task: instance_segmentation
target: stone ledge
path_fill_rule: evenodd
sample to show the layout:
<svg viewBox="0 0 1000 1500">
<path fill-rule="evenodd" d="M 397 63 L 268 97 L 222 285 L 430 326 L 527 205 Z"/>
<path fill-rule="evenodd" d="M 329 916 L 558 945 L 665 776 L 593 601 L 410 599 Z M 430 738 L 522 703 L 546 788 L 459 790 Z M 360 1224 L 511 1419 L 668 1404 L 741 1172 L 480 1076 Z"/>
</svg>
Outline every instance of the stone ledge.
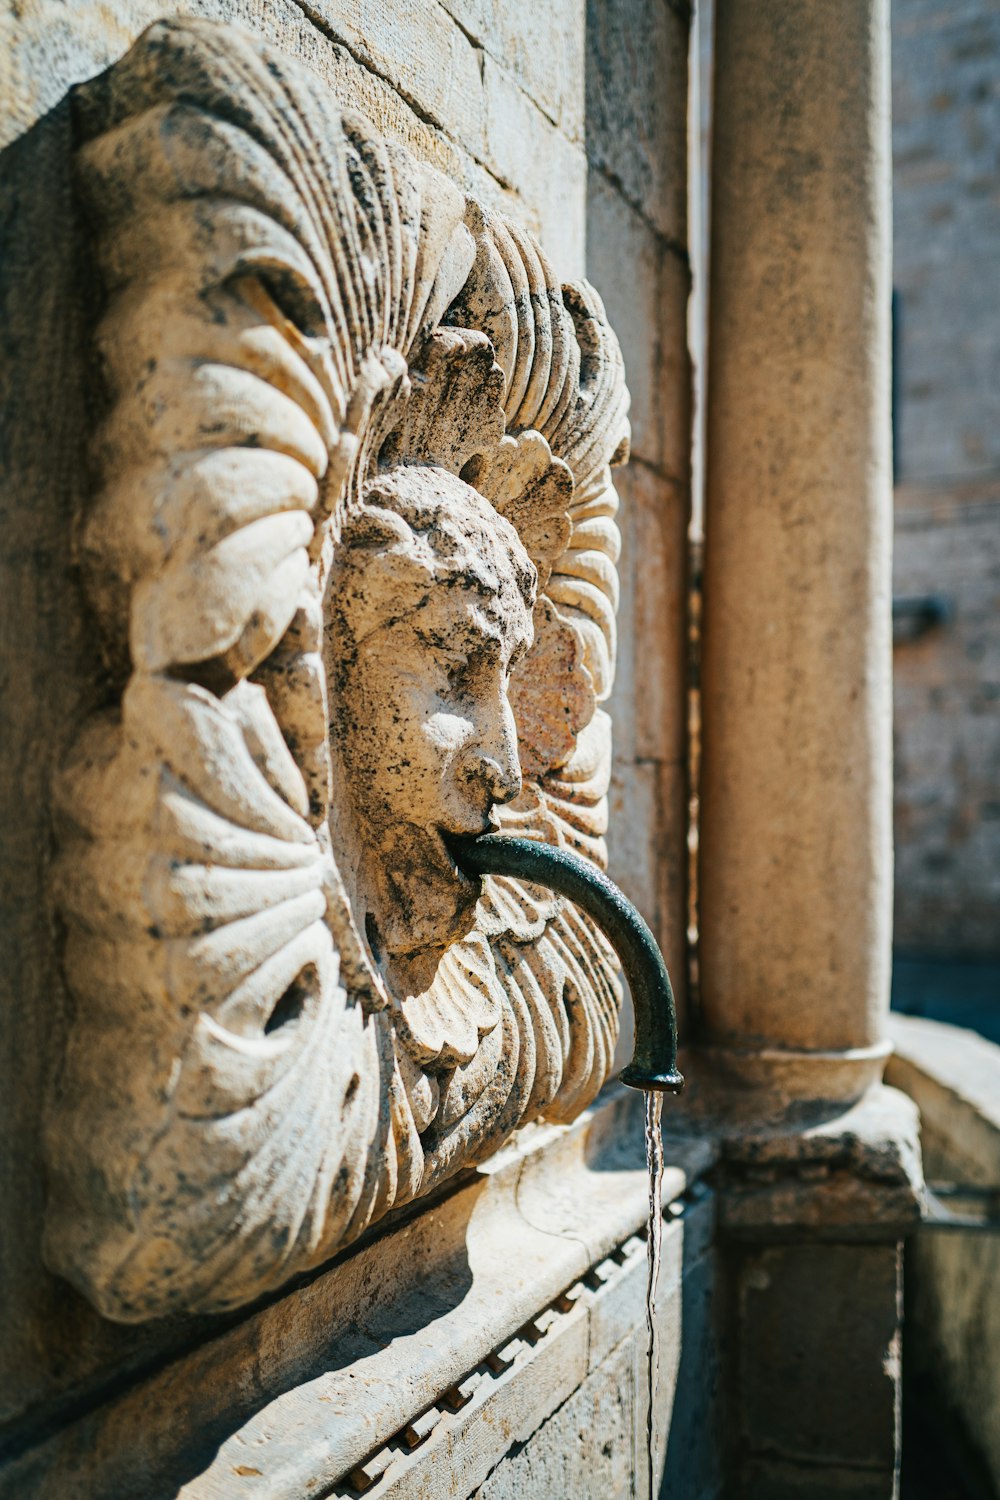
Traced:
<svg viewBox="0 0 1000 1500">
<path fill-rule="evenodd" d="M 265 1306 L 203 1345 L 146 1374 L 113 1400 L 71 1421 L 0 1471 L 0 1496 L 29 1500 L 58 1493 L 61 1500 L 98 1500 L 130 1494 L 208 1500 L 233 1494 L 234 1476 L 254 1468 L 254 1495 L 319 1496 L 415 1419 L 544 1308 L 608 1257 L 646 1223 L 648 1198 L 641 1097 L 614 1086 L 572 1126 L 534 1128 L 417 1215 L 375 1233 L 301 1288 Z M 716 1154 L 710 1141 L 677 1138 L 668 1125 L 664 1201 L 674 1201 L 711 1166 Z"/>
<path fill-rule="evenodd" d="M 984 1376 L 1000 1364 L 1000 1302 L 995 1291 L 1000 1277 L 1000 1239 L 995 1234 L 925 1232 L 917 1236 L 907 1249 L 908 1310 L 905 1340 L 909 1369 L 933 1420 L 946 1413 L 995 1489 L 1000 1494 L 1000 1385 Z M 890 1065 L 891 1080 L 910 1094 L 922 1114 L 928 1177 L 993 1187 L 1000 1183 L 1000 1047 L 973 1032 L 945 1023 L 894 1015 L 889 1023 L 897 1051 Z"/>
<path fill-rule="evenodd" d="M 1000 1156 L 1000 1047 L 973 1032 L 946 1023 L 893 1014 L 890 1019 L 890 1032 L 896 1049 L 887 1071 L 888 1081 L 911 1097 L 920 1112 L 927 1132 L 938 1138 L 951 1154 L 958 1156 L 971 1179 L 987 1184 L 995 1184 Z"/>
<path fill-rule="evenodd" d="M 616 1356 L 635 1357 L 632 1443 L 619 1441 L 619 1463 L 628 1475 L 645 1467 L 645 1300 L 647 1269 L 645 1242 L 635 1236 L 536 1317 L 457 1387 L 409 1428 L 355 1470 L 330 1493 L 330 1500 L 350 1500 L 358 1492 L 374 1500 L 415 1500 L 439 1493 L 434 1475 L 448 1474 L 449 1494 L 463 1496 L 485 1484 L 512 1447 L 520 1447 L 593 1376 L 600 1378 Z M 710 1193 L 687 1205 L 676 1199 L 664 1231 L 661 1292 L 656 1305 L 662 1370 L 658 1393 L 662 1404 L 667 1376 L 675 1381 L 681 1350 L 681 1281 L 691 1263 L 700 1267 L 712 1237 L 713 1199 Z M 287 1492 L 282 1488 L 258 1490 L 265 1500 L 278 1500 Z M 457 1412 L 448 1409 L 455 1399 L 466 1402 Z M 668 1424 L 673 1390 L 663 1416 Z"/>
</svg>

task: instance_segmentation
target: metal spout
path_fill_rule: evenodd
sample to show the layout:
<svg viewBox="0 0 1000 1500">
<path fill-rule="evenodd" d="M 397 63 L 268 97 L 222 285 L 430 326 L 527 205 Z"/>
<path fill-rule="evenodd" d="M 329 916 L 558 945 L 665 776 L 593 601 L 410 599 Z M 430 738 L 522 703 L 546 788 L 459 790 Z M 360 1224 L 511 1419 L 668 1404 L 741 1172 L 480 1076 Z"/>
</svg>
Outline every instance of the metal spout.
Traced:
<svg viewBox="0 0 1000 1500">
<path fill-rule="evenodd" d="M 622 1082 L 636 1089 L 678 1093 L 685 1082 L 677 1067 L 677 1030 L 675 1001 L 664 959 L 648 926 L 620 889 L 591 863 L 576 854 L 541 841 L 500 834 L 485 834 L 477 836 L 447 835 L 446 841 L 456 862 L 465 874 L 515 877 L 549 888 L 573 901 L 595 921 L 615 949 L 631 991 L 635 1015 L 635 1039 L 633 1059 L 619 1076 Z"/>
</svg>

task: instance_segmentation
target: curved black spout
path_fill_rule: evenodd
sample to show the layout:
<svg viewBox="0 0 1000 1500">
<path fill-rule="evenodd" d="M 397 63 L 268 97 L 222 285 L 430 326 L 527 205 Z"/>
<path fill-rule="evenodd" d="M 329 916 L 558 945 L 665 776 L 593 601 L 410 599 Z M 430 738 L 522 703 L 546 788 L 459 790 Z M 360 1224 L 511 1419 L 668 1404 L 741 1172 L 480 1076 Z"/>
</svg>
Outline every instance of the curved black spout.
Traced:
<svg viewBox="0 0 1000 1500">
<path fill-rule="evenodd" d="M 637 1089 L 680 1092 L 684 1081 L 677 1068 L 677 1032 L 675 1003 L 668 974 L 657 943 L 641 915 L 613 882 L 582 857 L 544 842 L 499 834 L 485 834 L 477 836 L 447 835 L 447 843 L 459 867 L 468 875 L 493 875 L 517 878 L 548 887 L 574 902 L 596 921 L 618 954 L 632 994 L 635 1016 L 635 1040 L 633 1060 L 620 1074 L 621 1082 Z"/>
</svg>

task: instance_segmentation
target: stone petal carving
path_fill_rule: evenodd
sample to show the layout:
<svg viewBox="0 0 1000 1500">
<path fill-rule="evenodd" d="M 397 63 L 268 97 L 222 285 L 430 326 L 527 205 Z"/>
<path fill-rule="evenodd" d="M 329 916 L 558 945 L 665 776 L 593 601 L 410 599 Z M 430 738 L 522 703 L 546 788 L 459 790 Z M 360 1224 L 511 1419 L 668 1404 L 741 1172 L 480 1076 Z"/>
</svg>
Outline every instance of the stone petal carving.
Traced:
<svg viewBox="0 0 1000 1500">
<path fill-rule="evenodd" d="M 108 1316 L 126 1321 L 239 1306 L 328 1257 L 380 1215 L 493 1151 L 523 1121 L 571 1119 L 598 1091 L 612 1063 L 619 1001 L 614 954 L 587 918 L 549 893 L 512 880 L 469 881 L 454 868 L 443 835 L 499 825 L 604 859 L 611 722 L 600 707 L 613 678 L 618 541 L 610 467 L 628 452 L 627 399 L 619 350 L 593 288 L 560 286 L 536 242 L 343 110 L 311 73 L 234 28 L 188 21 L 156 24 L 109 73 L 78 91 L 79 182 L 105 298 L 95 333 L 107 403 L 93 448 L 98 487 L 81 529 L 81 562 L 113 688 L 113 703 L 82 726 L 54 790 L 59 853 L 53 874 L 76 1016 L 47 1117 L 50 1189 L 45 1256 Z"/>
</svg>

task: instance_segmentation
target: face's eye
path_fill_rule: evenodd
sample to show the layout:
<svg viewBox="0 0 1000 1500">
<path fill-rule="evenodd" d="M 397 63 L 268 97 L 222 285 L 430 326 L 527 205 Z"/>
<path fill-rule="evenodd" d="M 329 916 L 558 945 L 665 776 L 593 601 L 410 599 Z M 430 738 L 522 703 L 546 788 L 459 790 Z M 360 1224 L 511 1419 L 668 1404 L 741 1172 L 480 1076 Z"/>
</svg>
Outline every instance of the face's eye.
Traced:
<svg viewBox="0 0 1000 1500">
<path fill-rule="evenodd" d="M 507 672 L 509 676 L 524 660 L 528 653 L 529 646 L 526 641 L 521 640 L 517 642 L 511 651 L 507 664 Z"/>
<path fill-rule="evenodd" d="M 464 651 L 438 647 L 433 654 L 440 680 L 451 694 L 459 695 L 473 687 L 476 674 L 474 657 Z"/>
<path fill-rule="evenodd" d="M 432 649 L 434 660 L 441 680 L 446 683 L 449 696 L 471 698 L 491 696 L 494 677 L 505 678 L 507 670 L 500 641 L 476 633 L 474 637 L 457 645 L 443 645 L 437 642 Z"/>
</svg>

